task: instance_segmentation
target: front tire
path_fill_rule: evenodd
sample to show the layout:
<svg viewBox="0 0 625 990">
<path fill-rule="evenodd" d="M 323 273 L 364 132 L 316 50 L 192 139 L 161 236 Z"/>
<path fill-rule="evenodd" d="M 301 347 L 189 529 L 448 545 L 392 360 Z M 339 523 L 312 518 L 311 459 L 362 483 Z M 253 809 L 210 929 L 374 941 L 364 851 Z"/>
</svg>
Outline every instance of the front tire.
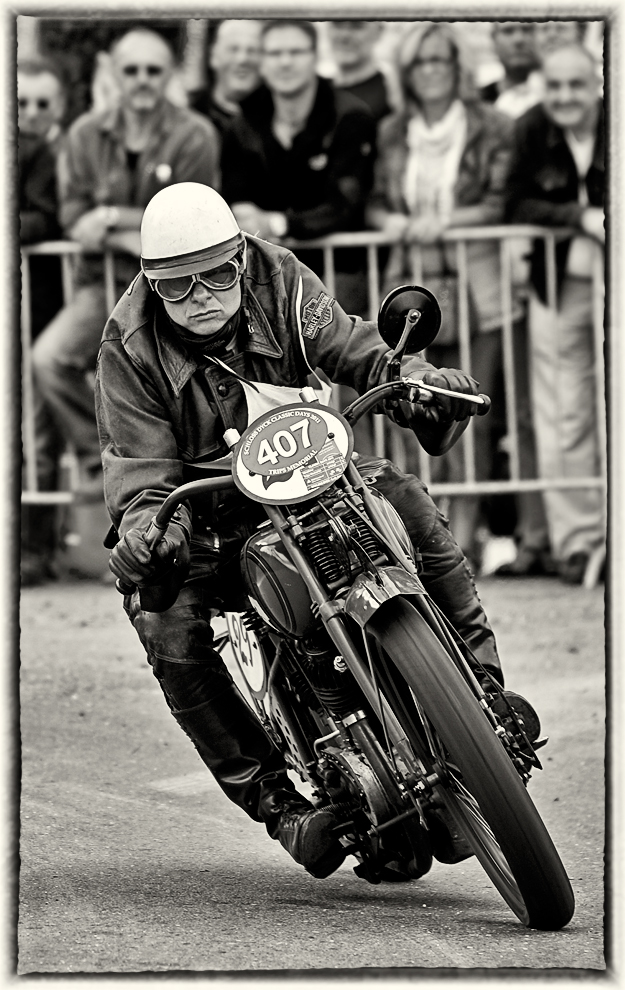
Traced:
<svg viewBox="0 0 625 990">
<path fill-rule="evenodd" d="M 567 924 L 574 912 L 574 894 L 560 858 L 540 816 L 505 750 L 473 694 L 444 646 L 422 616 L 405 600 L 397 598 L 376 612 L 367 625 L 379 648 L 409 687 L 441 745 L 442 753 L 433 748 L 433 762 L 446 762 L 446 778 L 435 789 L 461 828 L 478 859 L 509 906 L 526 926 L 546 930 L 558 930 Z M 409 737 L 424 739 L 421 729 L 410 722 L 405 709 L 400 719 Z"/>
</svg>

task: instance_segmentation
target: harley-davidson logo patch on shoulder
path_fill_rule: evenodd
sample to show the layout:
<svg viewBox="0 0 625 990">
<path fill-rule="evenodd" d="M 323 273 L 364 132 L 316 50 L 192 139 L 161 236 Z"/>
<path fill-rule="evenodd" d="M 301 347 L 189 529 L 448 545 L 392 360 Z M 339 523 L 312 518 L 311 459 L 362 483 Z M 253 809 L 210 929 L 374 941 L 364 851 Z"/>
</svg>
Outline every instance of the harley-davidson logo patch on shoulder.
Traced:
<svg viewBox="0 0 625 990">
<path fill-rule="evenodd" d="M 329 296 L 322 291 L 317 298 L 309 300 L 302 310 L 303 324 L 302 335 L 311 339 L 315 339 L 321 329 L 327 326 L 332 322 L 333 316 L 333 306 L 335 302 L 334 298 Z"/>
</svg>

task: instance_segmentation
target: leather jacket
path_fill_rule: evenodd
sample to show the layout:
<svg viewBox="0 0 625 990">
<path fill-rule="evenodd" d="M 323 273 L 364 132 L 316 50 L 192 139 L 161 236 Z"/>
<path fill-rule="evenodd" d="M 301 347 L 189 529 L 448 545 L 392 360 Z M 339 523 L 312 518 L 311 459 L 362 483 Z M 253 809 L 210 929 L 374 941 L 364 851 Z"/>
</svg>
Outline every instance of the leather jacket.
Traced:
<svg viewBox="0 0 625 990">
<path fill-rule="evenodd" d="M 149 140 L 139 155 L 133 172 L 128 165 L 122 110 L 118 107 L 103 111 L 89 111 L 78 118 L 69 129 L 58 158 L 59 220 L 67 236 L 80 217 L 92 209 L 104 205 L 145 207 L 154 195 L 162 188 L 177 182 L 194 181 L 219 188 L 219 160 L 220 140 L 214 125 L 203 116 L 185 108 L 176 106 L 165 100 L 152 121 Z M 102 283 L 103 278 L 103 260 L 99 254 L 85 254 L 80 257 L 76 277 L 78 284 Z M 137 273 L 138 267 L 136 258 L 121 253 L 117 258 L 116 271 L 121 281 L 130 281 Z"/>
<path fill-rule="evenodd" d="M 232 426 L 243 432 L 247 425 L 247 409 L 243 387 L 227 370 L 191 354 L 168 319 L 159 297 L 152 292 L 144 275 L 140 273 L 121 298 L 104 328 L 96 375 L 96 408 L 103 461 L 105 497 L 109 513 L 121 536 L 132 527 L 145 528 L 165 497 L 176 487 L 200 475 L 202 464 L 227 454 L 222 433 Z M 331 381 L 352 387 L 360 394 L 383 380 L 390 351 L 378 335 L 376 324 L 346 315 L 314 273 L 285 248 L 248 236 L 247 263 L 242 282 L 242 306 L 235 348 L 221 360 L 248 380 L 301 388 L 309 383 L 312 370 L 321 369 Z M 421 374 L 433 367 L 419 357 L 410 358 L 410 374 Z M 181 523 L 191 530 L 190 507 L 182 506 Z"/>
<path fill-rule="evenodd" d="M 454 204 L 458 207 L 471 207 L 473 225 L 488 225 L 500 223 L 503 218 L 505 189 L 511 149 L 513 122 L 491 106 L 468 100 L 464 105 L 467 125 L 465 144 L 461 155 L 453 192 Z M 404 184 L 409 158 L 407 135 L 411 115 L 406 110 L 385 118 L 380 124 L 374 188 L 369 202 L 373 210 L 380 209 L 407 214 L 411 212 L 405 199 Z M 495 240 L 468 241 L 467 254 L 471 294 L 480 331 L 488 332 L 502 326 L 499 246 Z M 436 278 L 457 272 L 456 245 L 448 244 L 444 247 L 434 244 L 423 249 L 423 280 L 427 287 L 429 278 Z M 399 243 L 392 246 L 383 284 L 383 292 L 395 285 L 412 280 L 412 264 L 407 244 Z M 437 282 L 432 281 L 432 287 L 436 288 Z"/>
</svg>

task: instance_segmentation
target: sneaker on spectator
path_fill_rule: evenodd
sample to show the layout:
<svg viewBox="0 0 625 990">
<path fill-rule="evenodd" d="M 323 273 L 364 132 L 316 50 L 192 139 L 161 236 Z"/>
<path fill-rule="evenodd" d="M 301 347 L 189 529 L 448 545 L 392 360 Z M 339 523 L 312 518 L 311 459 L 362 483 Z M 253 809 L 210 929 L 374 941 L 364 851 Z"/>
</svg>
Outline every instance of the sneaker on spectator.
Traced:
<svg viewBox="0 0 625 990">
<path fill-rule="evenodd" d="M 558 574 L 558 568 L 549 551 L 545 550 L 532 550 L 525 548 L 520 548 L 515 559 L 509 562 L 505 562 L 495 569 L 493 573 L 497 576 L 514 577 L 545 576 L 554 576 Z"/>
</svg>

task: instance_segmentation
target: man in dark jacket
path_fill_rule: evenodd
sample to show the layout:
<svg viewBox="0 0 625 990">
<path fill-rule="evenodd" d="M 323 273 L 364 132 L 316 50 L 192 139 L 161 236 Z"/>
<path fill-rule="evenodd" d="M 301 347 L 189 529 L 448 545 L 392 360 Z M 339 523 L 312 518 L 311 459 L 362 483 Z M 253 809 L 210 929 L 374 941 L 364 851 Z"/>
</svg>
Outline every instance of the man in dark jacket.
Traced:
<svg viewBox="0 0 625 990">
<path fill-rule="evenodd" d="M 372 185 L 375 144 L 375 124 L 365 104 L 346 92 L 335 92 L 330 82 L 316 75 L 317 39 L 315 27 L 308 21 L 269 21 L 263 26 L 261 73 L 265 84 L 241 102 L 241 113 L 225 134 L 222 155 L 222 192 L 243 229 L 274 241 L 288 236 L 304 240 L 338 231 L 355 231 L 364 228 L 364 206 Z M 362 251 L 342 250 L 336 254 L 337 295 L 348 312 L 363 310 Z M 322 252 L 303 251 L 297 256 L 320 275 L 322 266 Z"/>
<path fill-rule="evenodd" d="M 544 58 L 545 96 L 542 104 L 532 108 L 517 121 L 514 154 L 508 184 L 507 216 L 513 222 L 575 228 L 576 236 L 559 241 L 556 247 L 556 311 L 551 310 L 547 296 L 544 240 L 536 241 L 531 261 L 532 294 L 530 313 L 532 395 L 540 472 L 542 476 L 589 477 L 598 474 L 600 462 L 596 416 L 594 363 L 602 357 L 594 354 L 592 274 L 594 259 L 604 242 L 605 147 L 603 107 L 599 98 L 599 79 L 592 54 L 576 43 L 552 50 Z M 581 583 L 591 554 L 602 549 L 605 536 L 603 496 L 598 489 L 546 491 L 545 500 L 553 552 L 565 581 Z"/>
<path fill-rule="evenodd" d="M 493 104 L 502 112 L 515 119 L 532 106 L 539 102 L 542 96 L 542 78 L 537 71 L 539 65 L 535 42 L 536 26 L 533 22 L 513 21 L 495 21 L 492 26 L 493 47 L 504 69 L 503 77 L 482 88 L 479 96 L 485 101 Z"/>
<path fill-rule="evenodd" d="M 336 67 L 336 74 L 333 79 L 335 89 L 351 93 L 367 105 L 376 123 L 391 112 L 389 84 L 376 62 L 374 50 L 384 30 L 383 22 L 350 19 L 352 20 L 332 20 L 327 22 L 328 38 Z"/>
<path fill-rule="evenodd" d="M 58 208 L 56 174 L 56 159 L 61 138 L 61 122 L 65 105 L 64 87 L 56 65 L 46 60 L 37 59 L 19 61 L 17 69 L 18 107 L 18 165 L 20 244 L 27 245 L 60 237 L 61 233 L 57 215 Z M 32 258 L 30 264 L 32 284 L 38 287 L 31 300 L 33 338 L 37 335 L 59 308 L 62 302 L 60 265 L 58 258 Z"/>
<path fill-rule="evenodd" d="M 209 46 L 207 73 L 209 78 L 204 88 L 189 93 L 190 106 L 210 119 L 221 135 L 238 113 L 240 101 L 257 88 L 260 82 L 259 72 L 261 55 L 260 37 L 262 22 L 242 19 L 220 21 Z"/>
<path fill-rule="evenodd" d="M 17 69 L 18 113 L 18 185 L 20 244 L 24 246 L 58 238 L 61 234 L 57 216 L 56 160 L 61 136 L 61 122 L 65 107 L 64 85 L 56 65 L 51 60 L 29 59 L 19 61 Z M 22 508 L 20 575 L 22 586 L 39 584 L 55 576 L 54 558 L 56 546 L 56 506 L 29 505 Z M 35 255 L 27 260 L 31 291 L 28 301 L 30 320 L 30 340 L 34 340 L 60 309 L 63 303 L 61 269 L 59 257 Z M 44 405 L 39 392 L 34 392 L 35 429 L 37 438 L 36 462 L 38 489 L 44 491 L 54 490 L 58 480 L 58 460 L 62 445 L 61 438 Z"/>
<path fill-rule="evenodd" d="M 239 694 L 219 655 L 212 647 L 211 608 L 241 610 L 241 577 L 237 559 L 245 537 L 251 534 L 265 515 L 241 495 L 215 498 L 214 505 L 193 507 L 186 501 L 178 509 L 165 539 L 152 554 L 147 546 L 144 533 L 154 513 L 173 489 L 206 473 L 207 464 L 229 451 L 224 441 L 225 430 L 244 431 L 261 411 L 254 405 L 269 398 L 275 406 L 295 401 L 301 388 L 321 385 L 313 370 L 321 368 L 333 382 L 345 383 L 361 393 L 383 380 L 390 351 L 379 338 L 375 324 L 347 316 L 315 275 L 288 250 L 251 236 L 245 237 L 219 193 L 195 183 L 182 183 L 156 194 L 142 220 L 142 271 L 119 302 L 105 328 L 95 381 L 107 505 L 119 539 L 111 555 L 111 570 L 124 583 L 142 588 L 154 597 L 152 612 L 143 607 L 137 591 L 125 598 L 125 606 L 174 716 L 228 797 L 258 822 L 316 877 L 325 877 L 340 865 L 346 853 L 332 836 L 333 818 L 330 811 L 316 810 L 290 784 L 283 761 Z M 487 670 L 503 681 L 495 641 L 459 547 L 447 524 L 418 478 L 402 474 L 388 461 L 364 458 L 359 463 L 377 487 L 401 513 L 423 560 L 423 582 Z M 437 370 L 418 356 L 405 360 L 405 372 L 469 395 L 477 391 L 473 380 L 453 369 Z M 456 420 L 466 419 L 471 405 L 462 399 L 445 398 L 415 429 L 442 437 Z M 168 601 L 154 604 L 158 586 L 167 583 Z"/>
</svg>

